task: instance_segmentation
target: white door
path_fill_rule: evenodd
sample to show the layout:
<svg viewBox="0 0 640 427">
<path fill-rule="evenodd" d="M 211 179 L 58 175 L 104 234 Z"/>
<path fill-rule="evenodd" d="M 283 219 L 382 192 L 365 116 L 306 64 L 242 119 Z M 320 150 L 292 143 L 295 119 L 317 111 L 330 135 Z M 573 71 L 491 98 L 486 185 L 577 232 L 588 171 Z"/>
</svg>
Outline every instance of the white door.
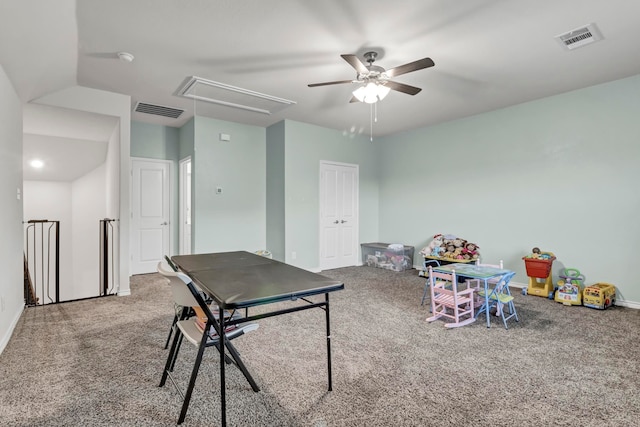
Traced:
<svg viewBox="0 0 640 427">
<path fill-rule="evenodd" d="M 358 258 L 358 223 L 359 219 L 358 210 L 358 183 L 359 171 L 357 165 L 328 162 L 321 162 L 320 167 L 320 266 L 322 270 L 356 265 Z"/>
<path fill-rule="evenodd" d="M 158 160 L 132 159 L 131 241 L 131 274 L 142 274 L 156 271 L 157 263 L 163 259 L 165 255 L 170 255 L 170 162 Z"/>
</svg>

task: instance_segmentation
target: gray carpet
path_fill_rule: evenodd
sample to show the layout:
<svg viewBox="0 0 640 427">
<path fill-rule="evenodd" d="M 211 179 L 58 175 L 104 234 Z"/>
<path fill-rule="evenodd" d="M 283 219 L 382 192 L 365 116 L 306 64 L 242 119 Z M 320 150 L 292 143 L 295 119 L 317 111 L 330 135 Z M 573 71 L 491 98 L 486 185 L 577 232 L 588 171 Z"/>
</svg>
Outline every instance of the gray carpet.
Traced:
<svg viewBox="0 0 640 427">
<path fill-rule="evenodd" d="M 482 317 L 469 327 L 445 329 L 442 321 L 425 323 L 429 306 L 419 306 L 425 281 L 413 271 L 399 273 L 367 267 L 355 267 L 328 271 L 323 274 L 345 281 L 346 290 L 331 295 L 334 390 L 327 393 L 324 311 L 310 310 L 262 320 L 258 330 L 234 342 L 262 390 L 255 394 L 235 367 L 227 369 L 227 424 L 237 426 L 563 426 L 640 426 L 640 346 L 640 310 L 615 307 L 602 311 L 581 307 L 568 307 L 540 297 L 515 294 L 520 323 L 511 321 L 508 331 L 495 316 L 488 330 Z M 157 274 L 133 276 L 131 297 L 111 297 L 26 309 L 0 360 L 0 425 L 10 426 L 171 426 L 177 419 L 182 401 L 171 383 L 158 387 L 167 351 L 162 350 L 172 315 L 169 289 Z M 219 425 L 218 356 L 214 349 L 207 350 L 184 426 Z M 184 344 L 174 374 L 185 384 L 196 353 L 193 347 Z"/>
</svg>

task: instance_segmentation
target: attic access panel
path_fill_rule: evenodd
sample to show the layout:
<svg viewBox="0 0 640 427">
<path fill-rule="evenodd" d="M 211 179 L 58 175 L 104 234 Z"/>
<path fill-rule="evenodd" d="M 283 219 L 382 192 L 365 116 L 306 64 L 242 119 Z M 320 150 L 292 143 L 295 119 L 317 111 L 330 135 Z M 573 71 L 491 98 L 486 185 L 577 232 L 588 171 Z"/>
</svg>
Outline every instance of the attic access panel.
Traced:
<svg viewBox="0 0 640 427">
<path fill-rule="evenodd" d="M 194 76 L 186 78 L 178 89 L 175 94 L 179 96 L 210 103 L 268 115 L 282 110 L 297 103 L 293 101 L 254 91 Z"/>
</svg>

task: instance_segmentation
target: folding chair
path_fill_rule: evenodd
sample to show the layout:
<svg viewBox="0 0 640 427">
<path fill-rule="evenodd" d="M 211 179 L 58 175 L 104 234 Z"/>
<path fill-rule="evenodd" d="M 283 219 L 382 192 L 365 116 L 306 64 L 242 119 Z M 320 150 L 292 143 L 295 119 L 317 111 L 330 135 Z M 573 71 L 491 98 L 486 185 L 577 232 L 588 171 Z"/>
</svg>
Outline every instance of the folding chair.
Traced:
<svg viewBox="0 0 640 427">
<path fill-rule="evenodd" d="M 487 299 L 483 285 L 477 294 L 482 298 L 483 303 L 478 312 L 479 313 L 487 309 L 486 305 L 489 304 L 489 311 L 494 307 L 496 308 L 496 315 L 502 318 L 505 328 L 508 329 L 507 320 L 513 318 L 517 321 L 519 321 L 514 303 L 514 297 L 510 294 L 509 283 L 515 275 L 514 271 L 497 278 L 493 287 L 489 289 L 489 294 Z"/>
<path fill-rule="evenodd" d="M 171 337 L 176 327 L 177 321 L 183 316 L 188 317 L 193 314 L 189 308 L 182 307 L 174 304 L 174 312 L 175 310 L 174 316 L 170 330 L 165 343 L 164 349 L 167 349 L 169 345 Z M 175 273 L 178 271 L 178 268 L 169 257 L 165 255 L 165 259 L 167 263 Z M 188 310 L 185 312 L 183 311 Z"/>
<path fill-rule="evenodd" d="M 169 345 L 171 337 L 175 330 L 177 321 L 183 316 L 186 318 L 195 315 L 195 311 L 190 307 L 184 307 L 174 304 L 174 308 L 175 312 L 171 327 L 166 340 L 165 344 L 164 349 L 167 349 Z M 165 254 L 165 259 L 168 265 L 174 272 L 178 272 L 179 270 L 178 266 Z M 200 292 L 203 298 L 208 305 L 211 304 L 212 300 L 202 292 Z"/>
<path fill-rule="evenodd" d="M 484 287 L 484 280 L 478 279 L 466 279 L 474 288 L 476 292 L 476 298 L 475 303 L 477 307 L 480 307 L 485 300 Z M 477 260 L 475 264 L 482 267 L 491 267 L 495 268 L 504 269 L 503 260 L 499 260 L 499 264 L 480 263 L 480 260 Z M 498 278 L 487 279 L 487 283 L 495 286 L 498 282 Z M 479 294 L 482 290 L 482 295 Z"/>
<path fill-rule="evenodd" d="M 428 266 L 429 280 L 429 285 L 431 293 L 431 310 L 432 316 L 425 319 L 428 323 L 444 317 L 455 320 L 449 323 L 445 323 L 445 328 L 451 328 L 463 326 L 473 323 L 476 319 L 474 316 L 474 290 L 468 282 L 458 283 L 454 269 L 451 273 L 442 273 L 433 271 L 433 267 Z M 457 287 L 465 287 L 461 291 Z M 463 319 L 466 315 L 467 319 Z"/>
<path fill-rule="evenodd" d="M 213 346 L 220 350 L 218 331 L 219 327 L 216 314 L 212 312 L 202 297 L 200 292 L 185 274 L 171 270 L 161 262 L 157 266 L 158 272 L 168 279 L 175 304 L 185 308 L 192 308 L 204 317 L 193 316 L 188 317 L 187 310 L 183 310 L 179 319 L 176 323 L 176 330 L 167 359 L 159 386 L 164 386 L 168 377 L 184 399 L 180 415 L 177 423 L 181 424 L 185 418 L 205 348 Z M 178 353 L 184 337 L 198 349 L 197 355 L 186 392 L 182 395 L 178 386 L 171 375 L 174 369 Z M 226 357 L 227 363 L 232 363 L 238 367 L 248 381 L 254 391 L 259 392 L 259 388 L 249 373 L 235 348 L 230 341 L 258 328 L 258 324 L 252 323 L 244 325 L 232 325 L 225 332 L 225 346 L 228 350 L 230 357 Z M 198 324 L 204 320 L 204 325 Z"/>
</svg>

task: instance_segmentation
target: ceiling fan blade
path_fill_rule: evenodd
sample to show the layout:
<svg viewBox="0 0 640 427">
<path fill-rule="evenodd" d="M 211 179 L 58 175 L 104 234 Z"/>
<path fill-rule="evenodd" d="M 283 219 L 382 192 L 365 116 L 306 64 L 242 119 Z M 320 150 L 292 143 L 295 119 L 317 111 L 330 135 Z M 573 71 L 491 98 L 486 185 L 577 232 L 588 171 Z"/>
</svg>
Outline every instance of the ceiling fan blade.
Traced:
<svg viewBox="0 0 640 427">
<path fill-rule="evenodd" d="M 355 55 L 351 54 L 342 54 L 341 57 L 353 67 L 357 72 L 361 74 L 364 73 L 368 73 L 369 71 L 359 58 Z"/>
<path fill-rule="evenodd" d="M 404 74 L 426 68 L 431 67 L 435 65 L 431 58 L 424 58 L 419 60 L 396 67 L 386 71 L 385 74 L 390 78 L 392 78 Z"/>
<path fill-rule="evenodd" d="M 349 102 L 351 103 L 360 102 L 360 100 L 359 100 L 354 96 L 352 96 Z"/>
<path fill-rule="evenodd" d="M 421 91 L 422 89 L 420 88 L 392 81 L 387 81 L 385 85 L 391 89 L 411 95 L 415 95 Z"/>
<path fill-rule="evenodd" d="M 352 80 L 343 80 L 339 81 L 335 81 L 327 82 L 320 83 L 308 84 L 308 87 L 313 87 L 322 86 L 340 84 L 351 83 L 354 81 Z"/>
</svg>

